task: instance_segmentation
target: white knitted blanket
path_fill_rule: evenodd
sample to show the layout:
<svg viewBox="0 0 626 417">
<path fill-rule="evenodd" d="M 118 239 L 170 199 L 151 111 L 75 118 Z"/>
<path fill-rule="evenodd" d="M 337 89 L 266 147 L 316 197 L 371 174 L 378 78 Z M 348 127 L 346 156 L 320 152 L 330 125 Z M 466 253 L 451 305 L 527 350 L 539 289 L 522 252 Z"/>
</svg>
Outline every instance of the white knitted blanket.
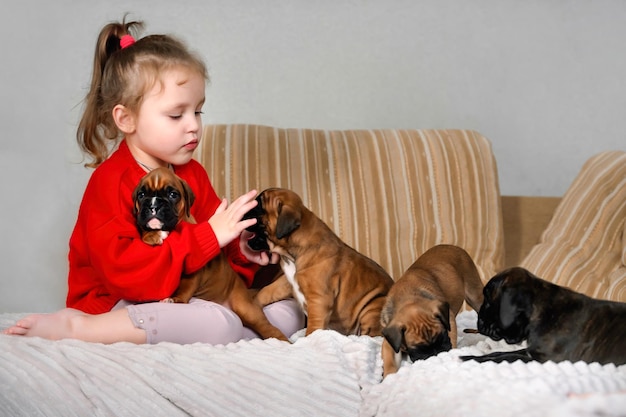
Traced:
<svg viewBox="0 0 626 417">
<path fill-rule="evenodd" d="M 53 342 L 42 339 L 0 335 L 0 416 L 23 416 L 247 416 L 450 416 L 626 416 L 626 366 L 577 363 L 482 364 L 459 361 L 458 355 L 487 353 L 491 351 L 519 348 L 486 339 L 482 336 L 460 334 L 459 348 L 424 361 L 404 362 L 400 371 L 381 382 L 382 364 L 380 357 L 381 338 L 344 336 L 332 331 L 319 331 L 307 337 L 300 333 L 293 336 L 291 345 L 274 340 L 243 341 L 225 346 L 160 344 L 156 345 L 134 345 L 127 343 L 105 345 L 69 340 Z M 474 327 L 476 312 L 463 312 L 457 319 L 460 328 Z M 11 325 L 21 314 L 1 314 L 0 329 Z"/>
</svg>

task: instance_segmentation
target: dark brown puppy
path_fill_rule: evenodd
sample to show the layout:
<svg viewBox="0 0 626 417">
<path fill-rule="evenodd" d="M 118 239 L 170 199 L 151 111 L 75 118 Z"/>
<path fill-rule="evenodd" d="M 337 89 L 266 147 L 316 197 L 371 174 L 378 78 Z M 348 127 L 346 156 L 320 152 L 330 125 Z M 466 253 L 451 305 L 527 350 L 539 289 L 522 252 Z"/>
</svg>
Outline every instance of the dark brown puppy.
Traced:
<svg viewBox="0 0 626 417">
<path fill-rule="evenodd" d="M 181 277 L 179 286 L 171 297 L 161 301 L 168 302 L 187 303 L 192 296 L 222 304 L 226 303 L 241 319 L 244 325 L 254 330 L 264 338 L 274 338 L 289 341 L 285 335 L 268 321 L 261 307 L 254 300 L 243 281 L 231 267 L 223 251 L 198 272 Z M 196 223 L 189 211 L 194 200 L 194 196 L 188 184 L 168 168 L 157 168 L 144 176 L 133 193 L 134 209 L 138 228 L 144 242 L 153 245 L 161 245 L 169 232 L 181 221 Z"/>
<path fill-rule="evenodd" d="M 455 347 L 457 338 L 456 316 L 461 308 L 464 300 L 475 310 L 479 311 L 483 298 L 483 285 L 475 265 L 468 253 L 461 248 L 453 245 L 436 245 L 421 255 L 395 283 L 389 292 L 386 303 L 381 315 L 383 342 L 381 352 L 383 363 L 383 377 L 398 370 L 403 352 L 408 355 L 412 360 L 424 359 Z"/>
<path fill-rule="evenodd" d="M 497 352 L 481 356 L 462 356 L 463 360 L 510 362 L 521 360 L 525 362 L 535 360 L 540 362 L 553 361 L 576 361 L 622 364 L 626 362 L 626 303 L 595 299 L 549 282 L 539 278 L 523 268 L 515 267 L 499 273 L 488 282 L 484 290 L 484 301 L 478 316 L 478 332 L 496 340 L 504 339 L 507 343 L 514 344 L 527 340 L 527 348 L 511 352 Z"/>
<path fill-rule="evenodd" d="M 276 281 L 261 289 L 256 298 L 262 306 L 294 295 L 307 315 L 307 335 L 318 329 L 332 329 L 344 334 L 359 334 L 376 336 L 381 334 L 380 313 L 387 293 L 394 281 L 378 264 L 342 242 L 330 228 L 304 205 L 300 197 L 291 190 L 273 188 L 263 191 L 257 198 L 259 204 L 243 218 L 257 218 L 257 224 L 250 228 L 257 236 L 249 244 L 255 249 L 266 249 L 281 255 L 281 266 L 284 273 Z"/>
</svg>

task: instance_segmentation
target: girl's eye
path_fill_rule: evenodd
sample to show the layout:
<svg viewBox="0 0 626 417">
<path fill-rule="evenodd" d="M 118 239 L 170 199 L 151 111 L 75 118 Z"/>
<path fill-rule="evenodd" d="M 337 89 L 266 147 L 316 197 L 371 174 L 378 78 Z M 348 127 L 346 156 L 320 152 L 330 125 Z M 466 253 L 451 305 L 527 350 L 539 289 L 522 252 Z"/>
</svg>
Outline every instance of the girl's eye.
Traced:
<svg viewBox="0 0 626 417">
<path fill-rule="evenodd" d="M 197 116 L 204 114 L 202 111 L 196 111 L 195 114 Z"/>
<path fill-rule="evenodd" d="M 172 119 L 176 120 L 181 118 L 183 116 L 181 115 L 170 115 L 169 117 Z"/>
</svg>

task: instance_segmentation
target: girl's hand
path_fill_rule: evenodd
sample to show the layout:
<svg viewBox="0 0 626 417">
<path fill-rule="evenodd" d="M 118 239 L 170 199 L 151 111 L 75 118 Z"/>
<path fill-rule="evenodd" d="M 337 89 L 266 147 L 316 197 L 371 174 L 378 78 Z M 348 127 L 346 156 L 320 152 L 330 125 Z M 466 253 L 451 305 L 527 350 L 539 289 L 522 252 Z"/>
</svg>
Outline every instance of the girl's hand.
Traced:
<svg viewBox="0 0 626 417">
<path fill-rule="evenodd" d="M 258 204 L 255 198 L 257 194 L 257 190 L 252 190 L 247 193 L 234 200 L 229 206 L 227 200 L 223 199 L 213 215 L 208 221 L 211 226 L 218 241 L 220 248 L 224 247 L 234 239 L 240 236 L 246 228 L 256 223 L 256 218 L 241 221 L 244 215 Z"/>
<path fill-rule="evenodd" d="M 247 243 L 253 236 L 254 238 L 254 233 L 244 230 L 241 235 L 240 240 L 240 249 L 242 254 L 250 261 L 263 266 L 270 264 L 277 264 L 280 258 L 277 253 L 272 253 L 265 251 L 256 251 L 250 248 Z"/>
</svg>

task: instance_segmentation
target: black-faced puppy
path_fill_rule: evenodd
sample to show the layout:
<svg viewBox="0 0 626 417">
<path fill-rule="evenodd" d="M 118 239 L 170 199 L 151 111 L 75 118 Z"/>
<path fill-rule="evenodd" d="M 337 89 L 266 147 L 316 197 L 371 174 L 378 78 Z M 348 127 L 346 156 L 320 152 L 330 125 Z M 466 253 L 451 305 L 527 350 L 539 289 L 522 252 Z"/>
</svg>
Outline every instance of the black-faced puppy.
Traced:
<svg viewBox="0 0 626 417">
<path fill-rule="evenodd" d="M 478 316 L 478 332 L 496 340 L 504 339 L 507 343 L 514 344 L 527 340 L 527 348 L 511 352 L 497 352 L 481 356 L 462 356 L 463 360 L 510 362 L 521 360 L 527 362 L 533 360 L 541 362 L 578 361 L 621 364 L 626 363 L 626 303 L 595 299 L 549 282 L 537 277 L 524 268 L 515 267 L 497 274 L 486 285 L 484 291 L 484 301 Z"/>
<path fill-rule="evenodd" d="M 153 170 L 143 178 L 133 192 L 134 212 L 136 224 L 143 241 L 151 246 L 160 245 L 170 232 L 176 228 L 180 221 L 191 219 L 190 208 L 194 201 L 195 197 L 187 183 L 173 173 L 169 168 L 158 168 Z"/>
<path fill-rule="evenodd" d="M 222 252 L 194 274 L 182 276 L 178 288 L 171 297 L 161 301 L 168 302 L 187 303 L 193 297 L 228 305 L 241 319 L 244 325 L 254 330 L 264 338 L 274 337 L 281 340 L 289 341 L 285 335 L 268 321 L 261 307 L 254 300 L 243 281 L 232 268 L 225 255 Z M 133 193 L 134 209 L 137 226 L 144 242 L 151 245 L 161 245 L 170 231 L 174 230 L 177 224 L 182 221 L 196 223 L 189 210 L 194 200 L 193 192 L 186 182 L 176 175 L 172 170 L 165 168 L 157 168 L 145 175 L 137 186 Z"/>
<path fill-rule="evenodd" d="M 465 299 L 474 310 L 479 311 L 483 298 L 483 285 L 474 262 L 464 249 L 453 245 L 438 245 L 431 248 L 418 258 L 395 283 L 389 292 L 381 315 L 382 331 L 384 338 L 381 350 L 383 362 L 383 377 L 398 371 L 403 353 L 408 355 L 413 361 L 429 357 L 456 347 L 457 335 L 456 317 Z"/>
<path fill-rule="evenodd" d="M 262 306 L 294 295 L 307 315 L 307 335 L 318 329 L 332 329 L 344 334 L 359 334 L 376 336 L 381 334 L 380 313 L 387 293 L 393 282 L 390 276 L 378 264 L 347 245 L 320 219 L 304 205 L 300 197 L 291 190 L 273 188 L 265 190 L 257 197 L 259 204 L 243 218 L 257 218 L 257 224 L 250 228 L 256 235 L 248 244 L 255 250 L 263 249 L 280 254 L 283 273 L 277 280 L 260 290 L 255 298 Z"/>
</svg>

